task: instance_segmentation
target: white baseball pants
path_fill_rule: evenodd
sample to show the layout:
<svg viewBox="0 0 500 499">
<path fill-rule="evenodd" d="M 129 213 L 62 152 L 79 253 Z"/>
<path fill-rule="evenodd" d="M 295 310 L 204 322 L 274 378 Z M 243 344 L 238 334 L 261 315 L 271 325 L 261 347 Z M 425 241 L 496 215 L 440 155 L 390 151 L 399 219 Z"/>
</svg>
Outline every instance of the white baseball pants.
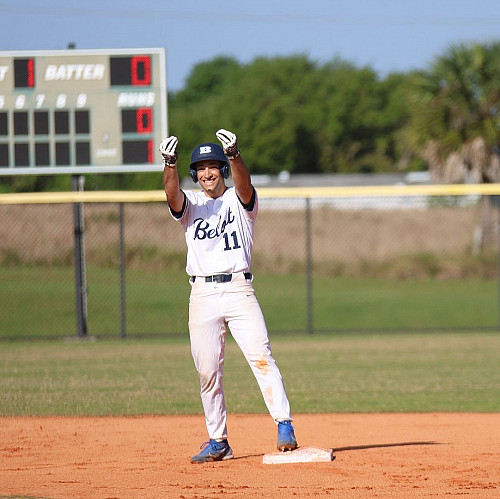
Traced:
<svg viewBox="0 0 500 499">
<path fill-rule="evenodd" d="M 275 422 L 281 420 L 292 420 L 289 405 L 281 375 L 272 354 L 265 320 L 254 291 L 251 279 L 246 279 L 243 273 L 236 273 L 230 282 L 205 282 L 204 277 L 198 277 L 192 284 L 189 307 L 189 326 L 192 356 L 200 379 L 201 395 L 209 438 L 214 439 L 227 439 L 226 408 L 223 384 L 223 374 L 226 332 L 226 324 L 246 359 L 258 383 L 268 410 Z"/>
</svg>

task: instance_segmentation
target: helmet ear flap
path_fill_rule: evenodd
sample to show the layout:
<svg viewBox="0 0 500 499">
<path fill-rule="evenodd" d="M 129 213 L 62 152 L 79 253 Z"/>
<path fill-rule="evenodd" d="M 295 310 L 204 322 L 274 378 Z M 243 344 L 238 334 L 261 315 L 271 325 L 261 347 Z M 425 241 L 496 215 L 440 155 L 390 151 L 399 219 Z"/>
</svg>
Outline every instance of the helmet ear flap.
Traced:
<svg viewBox="0 0 500 499">
<path fill-rule="evenodd" d="M 229 165 L 226 161 L 221 167 L 220 170 L 221 174 L 225 180 L 229 178 Z"/>
<path fill-rule="evenodd" d="M 195 169 L 191 168 L 190 167 L 189 172 L 191 177 L 194 182 L 196 183 L 198 182 L 197 175 L 197 171 Z"/>
</svg>

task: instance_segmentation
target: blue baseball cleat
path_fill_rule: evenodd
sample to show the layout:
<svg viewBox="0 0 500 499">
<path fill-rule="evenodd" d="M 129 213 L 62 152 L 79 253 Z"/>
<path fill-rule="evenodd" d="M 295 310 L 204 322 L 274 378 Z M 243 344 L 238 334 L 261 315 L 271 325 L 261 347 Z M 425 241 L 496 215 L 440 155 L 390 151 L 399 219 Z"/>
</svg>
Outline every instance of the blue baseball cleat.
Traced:
<svg viewBox="0 0 500 499">
<path fill-rule="evenodd" d="M 205 443 L 199 448 L 203 450 L 198 454 L 192 457 L 191 460 L 192 463 L 202 463 L 209 462 L 226 460 L 234 458 L 231 447 L 229 445 L 227 439 L 221 442 L 211 439 Z"/>
<path fill-rule="evenodd" d="M 291 451 L 297 448 L 298 444 L 295 437 L 293 427 L 290 421 L 282 421 L 278 423 L 278 432 L 277 449 L 283 452 L 287 451 Z"/>
</svg>

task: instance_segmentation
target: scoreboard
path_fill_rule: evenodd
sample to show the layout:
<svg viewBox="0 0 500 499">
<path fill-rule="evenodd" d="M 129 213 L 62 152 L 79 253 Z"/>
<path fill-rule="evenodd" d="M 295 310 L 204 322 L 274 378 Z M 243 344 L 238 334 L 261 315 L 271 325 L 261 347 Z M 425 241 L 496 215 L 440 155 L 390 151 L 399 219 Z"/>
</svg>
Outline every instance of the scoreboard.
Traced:
<svg viewBox="0 0 500 499">
<path fill-rule="evenodd" d="M 158 152 L 159 143 L 167 134 L 167 93 L 164 49 L 155 49 L 27 51 L 0 52 L 0 175 L 76 173 L 146 172 L 163 170 Z"/>
</svg>

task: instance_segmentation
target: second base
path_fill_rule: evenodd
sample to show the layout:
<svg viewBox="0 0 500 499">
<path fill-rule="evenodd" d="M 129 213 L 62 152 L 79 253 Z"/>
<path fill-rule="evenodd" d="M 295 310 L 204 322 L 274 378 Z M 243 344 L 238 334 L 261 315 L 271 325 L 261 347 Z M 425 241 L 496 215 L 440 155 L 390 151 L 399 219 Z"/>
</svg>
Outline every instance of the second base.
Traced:
<svg viewBox="0 0 500 499">
<path fill-rule="evenodd" d="M 275 464 L 294 463 L 317 462 L 330 462 L 334 460 L 333 449 L 324 449 L 312 447 L 302 447 L 293 451 L 268 453 L 263 456 L 263 464 Z"/>
</svg>

